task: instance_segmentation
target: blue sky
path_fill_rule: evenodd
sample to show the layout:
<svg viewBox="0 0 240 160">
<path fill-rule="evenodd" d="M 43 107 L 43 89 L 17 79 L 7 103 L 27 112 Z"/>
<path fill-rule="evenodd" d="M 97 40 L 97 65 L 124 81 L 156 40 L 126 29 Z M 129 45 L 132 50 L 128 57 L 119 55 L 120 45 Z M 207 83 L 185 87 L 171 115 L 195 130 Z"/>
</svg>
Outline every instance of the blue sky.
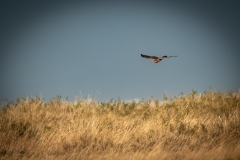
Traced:
<svg viewBox="0 0 240 160">
<path fill-rule="evenodd" d="M 15 101 L 17 97 L 33 97 L 38 96 L 43 98 L 47 101 L 56 96 L 67 97 L 71 102 L 77 97 L 93 97 L 100 102 L 119 98 L 123 100 L 147 98 L 152 97 L 162 99 L 163 93 L 170 97 L 176 96 L 181 93 L 188 94 L 192 89 L 202 92 L 211 88 L 223 92 L 229 90 L 238 91 L 240 87 L 239 62 L 239 42 L 240 32 L 239 3 L 217 1 L 188 3 L 184 1 L 145 1 L 71 1 L 65 2 L 61 1 L 55 2 L 41 1 L 21 3 L 12 1 L 4 3 L 1 13 L 3 24 L 1 28 L 1 54 L 0 65 L 1 69 L 0 90 L 0 100 L 6 100 Z M 157 64 L 152 61 L 141 58 L 140 54 L 160 56 L 167 55 L 176 55 L 179 57 L 166 59 Z"/>
</svg>

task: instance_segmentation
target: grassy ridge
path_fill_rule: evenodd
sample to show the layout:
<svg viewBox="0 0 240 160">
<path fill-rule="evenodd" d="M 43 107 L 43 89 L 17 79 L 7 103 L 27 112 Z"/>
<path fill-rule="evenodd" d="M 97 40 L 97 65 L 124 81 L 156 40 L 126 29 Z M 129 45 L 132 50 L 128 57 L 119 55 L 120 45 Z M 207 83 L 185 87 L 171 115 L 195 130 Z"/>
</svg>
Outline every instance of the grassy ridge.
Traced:
<svg viewBox="0 0 240 160">
<path fill-rule="evenodd" d="M 120 101 L 98 102 L 88 99 L 79 99 L 72 103 L 58 97 L 54 98 L 48 103 L 39 98 L 32 98 L 18 99 L 16 103 L 10 103 L 5 105 L 0 111 L 0 159 L 167 159 L 240 159 L 240 94 L 231 92 L 225 94 L 215 91 L 211 91 L 200 94 L 193 90 L 189 95 L 185 96 L 181 95 L 171 99 L 164 96 L 165 101 L 161 101 L 154 99 L 128 102 Z"/>
</svg>

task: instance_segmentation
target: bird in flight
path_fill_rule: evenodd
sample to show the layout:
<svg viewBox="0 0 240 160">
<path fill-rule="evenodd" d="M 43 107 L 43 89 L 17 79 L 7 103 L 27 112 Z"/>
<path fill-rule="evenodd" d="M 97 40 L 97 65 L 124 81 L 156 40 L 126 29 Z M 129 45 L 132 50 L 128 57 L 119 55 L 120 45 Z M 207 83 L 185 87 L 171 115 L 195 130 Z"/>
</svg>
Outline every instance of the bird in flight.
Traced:
<svg viewBox="0 0 240 160">
<path fill-rule="evenodd" d="M 167 58 L 176 57 L 178 56 L 161 56 L 163 57 L 150 56 L 141 54 L 141 57 L 149 59 L 154 60 L 155 64 L 156 63 L 160 62 L 163 58 Z"/>
</svg>

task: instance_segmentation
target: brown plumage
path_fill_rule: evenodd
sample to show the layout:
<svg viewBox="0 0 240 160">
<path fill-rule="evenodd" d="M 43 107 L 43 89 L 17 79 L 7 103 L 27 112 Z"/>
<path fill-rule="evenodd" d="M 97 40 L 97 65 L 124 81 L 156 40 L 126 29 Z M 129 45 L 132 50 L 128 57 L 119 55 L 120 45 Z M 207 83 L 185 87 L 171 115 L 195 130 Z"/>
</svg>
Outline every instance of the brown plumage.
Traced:
<svg viewBox="0 0 240 160">
<path fill-rule="evenodd" d="M 141 54 L 141 57 L 149 59 L 154 60 L 155 64 L 156 63 L 160 62 L 163 58 L 167 58 L 176 57 L 178 56 L 161 56 L 163 57 L 150 56 Z"/>
</svg>

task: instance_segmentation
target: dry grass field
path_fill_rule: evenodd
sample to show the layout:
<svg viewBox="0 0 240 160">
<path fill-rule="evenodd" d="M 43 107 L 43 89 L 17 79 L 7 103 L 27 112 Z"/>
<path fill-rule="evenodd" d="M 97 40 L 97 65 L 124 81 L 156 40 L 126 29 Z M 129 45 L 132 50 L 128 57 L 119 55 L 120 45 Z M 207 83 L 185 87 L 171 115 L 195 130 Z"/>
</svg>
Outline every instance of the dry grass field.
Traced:
<svg viewBox="0 0 240 160">
<path fill-rule="evenodd" d="M 200 94 L 193 90 L 190 94 L 184 96 L 180 94 L 179 96 L 169 99 L 164 95 L 164 100 L 162 101 L 152 98 L 145 100 L 126 102 L 119 100 L 111 100 L 107 102 L 99 102 L 89 99 L 78 99 L 74 102 L 69 102 L 59 97 L 53 98 L 50 102 L 46 103 L 40 98 L 21 98 L 13 103 L 4 102 L 0 110 L 0 159 L 55 159 L 82 160 L 86 159 L 143 160 L 150 160 L 159 159 L 164 160 L 177 159 L 192 160 L 199 159 L 236 160 L 240 159 L 240 92 L 231 92 L 223 93 L 216 91 L 210 91 Z"/>
</svg>

